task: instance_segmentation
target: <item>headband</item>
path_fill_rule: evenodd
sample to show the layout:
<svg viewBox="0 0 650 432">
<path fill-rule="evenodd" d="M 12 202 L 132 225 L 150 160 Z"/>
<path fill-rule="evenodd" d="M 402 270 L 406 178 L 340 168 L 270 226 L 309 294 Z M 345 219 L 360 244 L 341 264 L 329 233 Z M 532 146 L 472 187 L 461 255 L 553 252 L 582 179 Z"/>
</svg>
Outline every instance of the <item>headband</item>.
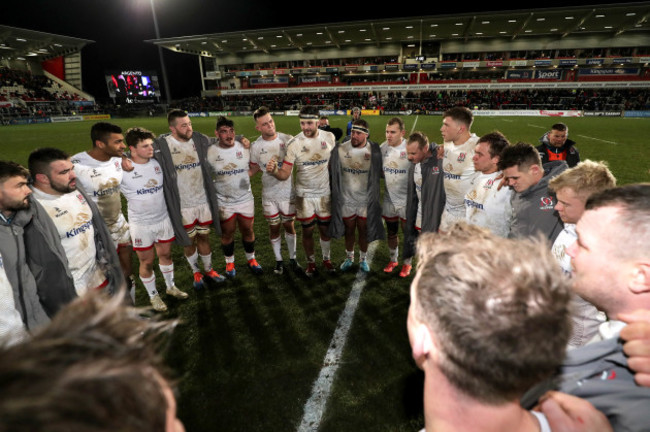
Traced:
<svg viewBox="0 0 650 432">
<path fill-rule="evenodd" d="M 299 118 L 302 119 L 312 119 L 317 120 L 319 119 L 319 115 L 315 114 L 299 114 Z"/>
<path fill-rule="evenodd" d="M 369 134 L 369 129 L 363 127 L 358 125 L 353 125 L 351 129 L 352 130 L 358 131 L 367 134 Z"/>
</svg>

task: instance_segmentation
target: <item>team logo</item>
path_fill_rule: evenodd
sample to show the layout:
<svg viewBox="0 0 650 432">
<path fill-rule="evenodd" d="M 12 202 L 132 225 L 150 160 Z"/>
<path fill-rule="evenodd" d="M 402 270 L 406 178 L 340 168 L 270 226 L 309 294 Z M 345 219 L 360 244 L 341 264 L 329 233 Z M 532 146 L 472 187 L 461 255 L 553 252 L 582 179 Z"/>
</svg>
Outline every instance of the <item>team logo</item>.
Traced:
<svg viewBox="0 0 650 432">
<path fill-rule="evenodd" d="M 114 160 L 114 165 L 116 170 L 119 171 L 121 171 L 121 162 L 116 160 L 115 162 Z"/>
<path fill-rule="evenodd" d="M 136 247 L 141 247 L 142 245 L 142 239 L 138 238 L 135 238 L 134 241 Z"/>
<path fill-rule="evenodd" d="M 541 197 L 540 200 L 540 210 L 552 210 L 554 207 L 554 202 L 552 197 L 550 196 L 546 196 L 548 197 Z"/>
<path fill-rule="evenodd" d="M 431 174 L 436 174 L 434 175 L 440 174 L 440 168 L 436 166 L 433 166 L 431 170 Z"/>
<path fill-rule="evenodd" d="M 463 152 L 459 154 L 457 160 L 459 162 L 464 162 L 464 161 L 466 157 L 466 153 Z"/>
<path fill-rule="evenodd" d="M 54 207 L 55 215 L 57 218 L 62 216 L 68 213 L 68 210 L 63 210 L 59 207 Z"/>
<path fill-rule="evenodd" d="M 370 160 L 371 156 L 369 152 L 365 152 L 367 153 L 364 153 L 364 160 Z"/>
<path fill-rule="evenodd" d="M 101 174 L 97 172 L 97 170 L 93 168 L 92 171 L 90 178 L 91 176 L 91 178 L 95 178 L 101 176 Z"/>
<path fill-rule="evenodd" d="M 321 149 L 326 149 L 327 147 L 327 143 L 324 141 L 322 141 L 321 144 Z"/>
<path fill-rule="evenodd" d="M 236 153 L 236 157 L 237 159 L 241 159 L 243 158 L 243 154 L 242 151 L 237 151 Z"/>
<path fill-rule="evenodd" d="M 159 166 L 155 166 L 154 169 L 155 174 L 161 174 L 161 168 Z"/>
<path fill-rule="evenodd" d="M 488 179 L 483 187 L 485 189 L 491 189 L 494 183 L 494 179 Z"/>
<path fill-rule="evenodd" d="M 401 151 L 399 157 L 401 159 L 406 159 L 407 157 L 407 155 L 405 151 Z"/>
<path fill-rule="evenodd" d="M 83 204 L 87 203 L 86 202 L 85 198 L 84 197 L 81 193 L 77 193 L 76 196 L 79 201 Z"/>
<path fill-rule="evenodd" d="M 280 143 L 279 146 L 280 149 L 283 150 L 287 147 L 286 146 L 285 143 Z"/>
</svg>

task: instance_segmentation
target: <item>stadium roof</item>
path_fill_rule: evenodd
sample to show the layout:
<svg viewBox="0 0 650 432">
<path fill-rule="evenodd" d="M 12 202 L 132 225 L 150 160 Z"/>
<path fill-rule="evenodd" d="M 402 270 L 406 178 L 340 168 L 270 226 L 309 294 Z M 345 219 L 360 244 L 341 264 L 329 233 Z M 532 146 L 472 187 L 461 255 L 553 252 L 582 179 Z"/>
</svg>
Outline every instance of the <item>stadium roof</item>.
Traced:
<svg viewBox="0 0 650 432">
<path fill-rule="evenodd" d="M 36 59 L 41 61 L 78 52 L 86 45 L 94 42 L 94 41 L 36 31 L 0 25 L 0 59 L 19 59 L 17 60 Z"/>
<path fill-rule="evenodd" d="M 516 10 L 428 16 L 347 22 L 252 30 L 157 39 L 146 41 L 175 52 L 199 55 L 210 57 L 241 56 L 257 53 L 271 55 L 275 52 L 313 49 L 359 47 L 365 45 L 372 45 L 380 48 L 383 44 L 408 43 L 419 44 L 455 41 L 461 42 L 501 39 L 518 40 L 544 37 L 560 39 L 579 36 L 609 39 L 623 35 L 648 37 L 650 33 L 650 2 L 643 2 L 557 8 Z"/>
</svg>

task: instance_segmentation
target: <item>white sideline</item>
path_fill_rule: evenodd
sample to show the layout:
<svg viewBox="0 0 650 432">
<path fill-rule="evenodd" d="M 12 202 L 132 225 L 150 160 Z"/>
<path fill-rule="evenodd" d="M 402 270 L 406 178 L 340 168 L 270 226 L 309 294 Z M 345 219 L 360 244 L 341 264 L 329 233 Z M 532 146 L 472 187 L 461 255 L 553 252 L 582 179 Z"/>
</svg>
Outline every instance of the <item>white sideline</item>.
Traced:
<svg viewBox="0 0 650 432">
<path fill-rule="evenodd" d="M 321 420 L 323 416 L 336 372 L 338 368 L 343 350 L 363 288 L 365 287 L 366 273 L 358 271 L 344 310 L 339 319 L 328 349 L 323 361 L 323 366 L 318 377 L 313 386 L 311 395 L 305 406 L 302 420 L 298 428 L 298 432 L 315 432 L 319 429 Z M 379 241 L 374 241 L 369 246 L 366 261 L 371 265 L 375 250 Z"/>
</svg>

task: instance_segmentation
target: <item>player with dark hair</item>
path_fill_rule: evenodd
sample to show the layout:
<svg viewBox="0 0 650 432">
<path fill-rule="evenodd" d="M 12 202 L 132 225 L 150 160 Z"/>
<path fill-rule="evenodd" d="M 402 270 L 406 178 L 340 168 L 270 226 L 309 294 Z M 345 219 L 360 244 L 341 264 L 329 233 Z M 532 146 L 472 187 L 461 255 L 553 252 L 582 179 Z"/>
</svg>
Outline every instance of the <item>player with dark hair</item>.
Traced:
<svg viewBox="0 0 650 432">
<path fill-rule="evenodd" d="M 135 127 L 127 130 L 124 138 L 129 147 L 134 169 L 125 173 L 120 188 L 127 201 L 130 230 L 135 252 L 139 260 L 139 275 L 154 309 L 158 311 L 166 311 L 167 307 L 156 289 L 156 277 L 153 268 L 156 254 L 158 257 L 160 270 L 165 282 L 167 294 L 180 299 L 186 299 L 188 294 L 176 288 L 174 281 L 174 265 L 171 255 L 171 246 L 174 239 L 174 233 L 165 202 L 163 189 L 164 185 L 163 173 L 158 162 L 153 157 L 153 142 L 155 135 L 150 131 L 143 128 Z"/>
<path fill-rule="evenodd" d="M 236 140 L 235 136 L 234 121 L 225 117 L 218 117 L 215 133 L 219 139 L 209 147 L 207 151 L 206 160 L 211 168 L 218 200 L 221 231 L 221 244 L 226 263 L 225 275 L 229 277 L 235 277 L 236 273 L 234 251 L 234 237 L 236 229 L 240 230 L 248 267 L 255 274 L 260 274 L 264 271 L 255 258 L 255 234 L 253 229 L 254 219 L 254 199 L 251 188 L 250 177 L 250 150 L 244 147 L 242 143 Z"/>
<path fill-rule="evenodd" d="M 212 254 L 209 236 L 211 225 L 217 234 L 221 235 L 221 226 L 218 219 L 219 209 L 215 187 L 211 177 L 210 167 L 206 160 L 210 142 L 207 136 L 193 130 L 191 121 L 186 111 L 175 109 L 169 112 L 167 116 L 170 133 L 159 136 L 154 142 L 154 157 L 158 162 L 163 172 L 163 189 L 176 240 L 184 249 L 184 254 L 194 275 L 194 289 L 201 289 L 207 279 L 220 283 L 226 279 L 217 273 L 212 267 Z M 199 256 L 203 266 L 203 272 L 201 272 L 199 265 Z"/>
<path fill-rule="evenodd" d="M 252 144 L 250 153 L 251 175 L 262 172 L 262 202 L 263 212 L 269 226 L 269 236 L 276 262 L 274 274 L 283 274 L 285 266 L 282 254 L 281 231 L 284 227 L 284 236 L 288 250 L 290 267 L 296 273 L 302 273 L 302 269 L 296 260 L 296 249 L 297 241 L 294 223 L 296 213 L 295 206 L 295 195 L 292 176 L 285 180 L 280 180 L 267 172 L 265 168 L 269 161 L 273 159 L 281 164 L 286 154 L 288 142 L 294 137 L 276 130 L 274 119 L 268 108 L 263 106 L 257 109 L 253 115 L 257 129 L 262 135 Z"/>
<path fill-rule="evenodd" d="M 90 135 L 92 143 L 92 149 L 75 154 L 71 158 L 78 181 L 91 199 L 96 203 L 110 232 L 119 257 L 125 279 L 130 286 L 132 298 L 134 298 L 135 284 L 132 275 L 132 258 L 133 252 L 128 224 L 122 212 L 122 201 L 119 186 L 122 180 L 125 164 L 130 162 L 125 160 L 125 146 L 122 130 L 119 126 L 105 122 L 97 122 L 91 128 Z"/>
<path fill-rule="evenodd" d="M 565 161 L 569 167 L 575 167 L 580 160 L 579 150 L 575 147 L 575 142 L 568 138 L 569 134 L 569 129 L 567 125 L 563 123 L 557 123 L 552 125 L 551 130 L 542 136 L 539 140 L 541 144 L 536 147 L 541 157 L 542 164 L 552 161 L 561 160 Z"/>
<path fill-rule="evenodd" d="M 328 166 L 332 150 L 335 145 L 335 138 L 332 133 L 318 129 L 319 109 L 315 106 L 308 105 L 301 108 L 299 116 L 300 120 L 301 133 L 296 136 L 289 142 L 286 155 L 280 166 L 276 160 L 270 160 L 265 169 L 279 180 L 285 180 L 290 177 L 295 166 L 296 170 L 294 177 L 296 194 L 296 208 L 297 218 L 302 225 L 302 240 L 307 260 L 306 276 L 311 277 L 316 273 L 313 232 L 316 224 L 319 229 L 323 265 L 328 272 L 334 272 L 335 268 L 330 259 L 330 238 L 328 232 L 328 227 L 331 217 L 331 193 Z"/>
</svg>

